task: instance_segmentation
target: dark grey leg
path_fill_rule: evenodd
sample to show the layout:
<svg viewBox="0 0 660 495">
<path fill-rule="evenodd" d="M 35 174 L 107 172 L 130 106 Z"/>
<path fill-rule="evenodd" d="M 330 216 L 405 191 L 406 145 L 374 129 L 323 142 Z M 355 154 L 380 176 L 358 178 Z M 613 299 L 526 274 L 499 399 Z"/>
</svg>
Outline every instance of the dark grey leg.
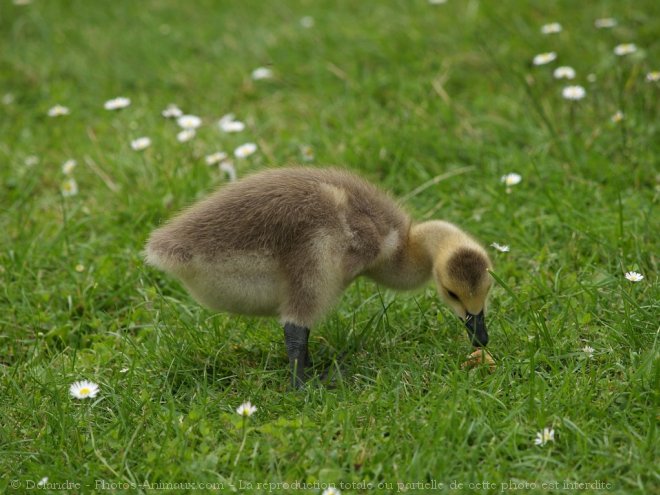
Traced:
<svg viewBox="0 0 660 495">
<path fill-rule="evenodd" d="M 292 385 L 294 389 L 301 388 L 305 382 L 305 369 L 310 363 L 308 351 L 308 340 L 310 332 L 309 328 L 300 326 L 287 322 L 284 326 L 285 343 L 292 373 Z"/>
</svg>

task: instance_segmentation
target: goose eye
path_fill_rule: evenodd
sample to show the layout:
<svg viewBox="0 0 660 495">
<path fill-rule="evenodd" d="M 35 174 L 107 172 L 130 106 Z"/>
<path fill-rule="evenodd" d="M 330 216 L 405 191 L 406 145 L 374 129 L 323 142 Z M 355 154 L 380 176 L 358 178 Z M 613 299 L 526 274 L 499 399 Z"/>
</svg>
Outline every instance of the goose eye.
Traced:
<svg viewBox="0 0 660 495">
<path fill-rule="evenodd" d="M 447 292 L 451 299 L 457 300 L 459 299 L 457 295 L 453 292 L 449 290 L 447 290 Z"/>
</svg>

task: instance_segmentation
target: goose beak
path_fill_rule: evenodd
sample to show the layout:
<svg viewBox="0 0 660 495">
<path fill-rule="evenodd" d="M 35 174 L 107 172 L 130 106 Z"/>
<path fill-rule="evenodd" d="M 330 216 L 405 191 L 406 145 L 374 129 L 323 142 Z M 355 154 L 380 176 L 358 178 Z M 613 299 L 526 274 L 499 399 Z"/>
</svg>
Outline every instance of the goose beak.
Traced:
<svg viewBox="0 0 660 495">
<path fill-rule="evenodd" d="M 474 347 L 485 347 L 488 343 L 489 338 L 488 337 L 484 314 L 483 310 L 478 314 L 467 313 L 465 322 L 470 340 Z"/>
</svg>

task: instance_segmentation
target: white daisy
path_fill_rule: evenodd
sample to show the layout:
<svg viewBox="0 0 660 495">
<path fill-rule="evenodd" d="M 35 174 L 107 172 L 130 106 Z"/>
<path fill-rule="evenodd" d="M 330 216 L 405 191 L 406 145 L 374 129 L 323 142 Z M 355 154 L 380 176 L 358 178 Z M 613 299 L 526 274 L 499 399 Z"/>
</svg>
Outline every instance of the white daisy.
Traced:
<svg viewBox="0 0 660 495">
<path fill-rule="evenodd" d="M 77 164 L 76 160 L 70 159 L 66 161 L 65 161 L 62 166 L 62 172 L 66 175 L 70 175 L 73 171 Z"/>
<path fill-rule="evenodd" d="M 254 70 L 253 69 L 251 76 L 253 80 L 259 80 L 268 79 L 273 77 L 273 73 L 271 69 L 264 67 L 260 67 Z"/>
<path fill-rule="evenodd" d="M 510 251 L 510 247 L 507 245 L 500 245 L 499 243 L 493 242 L 490 246 L 501 252 L 508 252 Z"/>
<path fill-rule="evenodd" d="M 251 143 L 246 143 L 238 147 L 234 151 L 234 156 L 237 158 L 246 158 L 256 152 L 257 148 L 257 144 L 249 142 Z"/>
<path fill-rule="evenodd" d="M 48 112 L 48 116 L 53 117 L 68 115 L 70 114 L 70 112 L 69 108 L 58 104 L 49 109 Z"/>
<path fill-rule="evenodd" d="M 228 160 L 221 163 L 220 162 L 219 168 L 222 172 L 226 173 L 228 177 L 230 182 L 232 182 L 236 181 L 237 177 L 236 171 L 234 166 L 232 162 Z"/>
<path fill-rule="evenodd" d="M 82 381 L 76 382 L 71 385 L 69 390 L 71 395 L 75 398 L 80 399 L 90 398 L 94 398 L 98 393 L 99 389 L 98 385 L 94 383 L 89 381 L 84 380 Z"/>
<path fill-rule="evenodd" d="M 552 441 L 554 442 L 554 429 L 550 428 L 544 428 L 542 431 L 537 433 L 536 438 L 534 442 L 537 445 L 544 446 L 547 442 Z"/>
<path fill-rule="evenodd" d="M 593 83 L 597 80 L 597 76 L 595 74 L 591 73 L 589 74 L 588 74 L 586 79 L 587 79 L 588 82 Z"/>
<path fill-rule="evenodd" d="M 218 123 L 219 125 L 226 122 L 230 122 L 235 120 L 236 118 L 235 114 L 231 113 L 229 113 L 224 115 L 219 119 Z"/>
<path fill-rule="evenodd" d="M 12 104 L 14 101 L 14 95 L 11 93 L 5 93 L 2 98 L 2 103 L 7 106 Z"/>
<path fill-rule="evenodd" d="M 202 122 L 200 117 L 193 115 L 184 115 L 177 118 L 177 123 L 181 128 L 186 129 L 194 129 L 199 128 Z"/>
<path fill-rule="evenodd" d="M 632 282 L 639 282 L 644 279 L 643 275 L 637 272 L 633 271 L 628 271 L 630 272 L 625 273 L 625 278 L 628 280 Z"/>
<path fill-rule="evenodd" d="M 571 79 L 575 78 L 576 72 L 572 67 L 566 66 L 562 66 L 556 68 L 553 73 L 554 78 L 559 79 Z"/>
<path fill-rule="evenodd" d="M 252 415 L 257 411 L 256 407 L 252 405 L 250 401 L 247 401 L 239 406 L 236 411 L 239 415 L 244 417 L 248 417 Z"/>
<path fill-rule="evenodd" d="M 624 118 L 624 114 L 620 110 L 616 112 L 616 113 L 612 115 L 610 119 L 613 123 L 617 123 L 621 122 Z"/>
<path fill-rule="evenodd" d="M 124 97 L 118 97 L 109 100 L 104 103 L 104 108 L 107 110 L 115 110 L 122 109 L 128 107 L 131 103 L 131 99 Z"/>
<path fill-rule="evenodd" d="M 572 86 L 567 86 L 563 88 L 562 93 L 563 98 L 570 100 L 576 101 L 581 99 L 586 96 L 586 91 L 583 87 L 578 85 Z"/>
<path fill-rule="evenodd" d="M 506 186 L 510 186 L 519 184 L 521 182 L 522 178 L 519 174 L 515 173 L 510 173 L 501 177 L 501 182 L 503 182 Z"/>
<path fill-rule="evenodd" d="M 177 134 L 177 140 L 180 142 L 186 142 L 194 138 L 197 132 L 193 129 L 184 129 Z"/>
<path fill-rule="evenodd" d="M 660 71 L 653 71 L 646 74 L 646 81 L 649 82 L 656 82 L 660 81 Z"/>
<path fill-rule="evenodd" d="M 148 137 L 141 137 L 131 141 L 131 146 L 133 150 L 140 151 L 145 149 L 151 145 L 151 139 Z"/>
<path fill-rule="evenodd" d="M 595 349 L 588 345 L 584 345 L 586 346 L 581 350 L 587 355 L 588 358 L 592 358 L 595 351 Z"/>
<path fill-rule="evenodd" d="M 182 110 L 176 105 L 174 104 L 169 104 L 161 113 L 163 117 L 168 118 L 178 118 L 182 116 L 183 114 Z"/>
<path fill-rule="evenodd" d="M 49 479 L 48 476 L 45 476 L 38 482 L 36 486 L 39 487 L 44 487 L 47 483 Z"/>
<path fill-rule="evenodd" d="M 30 155 L 25 158 L 24 163 L 27 167 L 31 167 L 38 164 L 39 162 L 39 158 L 34 155 Z"/>
<path fill-rule="evenodd" d="M 315 21 L 313 17 L 309 16 L 305 16 L 300 19 L 300 25 L 304 28 L 308 29 L 313 27 L 315 23 Z"/>
<path fill-rule="evenodd" d="M 219 123 L 219 127 L 223 132 L 230 133 L 240 132 L 245 129 L 245 125 L 243 122 L 235 120 L 220 120 Z"/>
<path fill-rule="evenodd" d="M 537 66 L 540 65 L 544 65 L 549 63 L 553 61 L 557 58 L 557 56 L 556 52 L 545 52 L 547 53 L 543 53 L 536 55 L 533 59 L 533 64 Z"/>
<path fill-rule="evenodd" d="M 300 151 L 302 156 L 302 160 L 305 162 L 309 162 L 313 161 L 315 157 L 313 148 L 308 145 L 305 145 L 301 146 Z"/>
<path fill-rule="evenodd" d="M 85 266 L 83 264 L 79 263 L 74 267 L 74 268 L 76 272 L 81 273 L 85 270 Z"/>
<path fill-rule="evenodd" d="M 326 488 L 322 493 L 322 495 L 341 495 L 341 491 L 337 488 L 333 486 Z M 439 0 L 435 0 L 436 2 Z"/>
<path fill-rule="evenodd" d="M 612 18 L 599 18 L 601 19 L 596 19 L 594 22 L 595 27 L 599 29 L 610 28 L 614 27 L 618 24 L 617 23 L 616 19 Z"/>
<path fill-rule="evenodd" d="M 61 186 L 61 192 L 62 196 L 67 197 L 74 196 L 78 194 L 78 187 L 77 183 L 74 178 L 70 177 L 64 181 Z"/>
<path fill-rule="evenodd" d="M 546 24 L 541 27 L 541 32 L 544 34 L 554 34 L 558 33 L 562 31 L 562 28 L 561 24 L 557 22 L 553 22 L 553 23 Z"/>
<path fill-rule="evenodd" d="M 624 44 L 620 44 L 615 47 L 613 51 L 615 55 L 620 56 L 628 55 L 629 54 L 633 53 L 638 50 L 637 49 L 636 45 L 633 43 L 626 43 Z"/>
<path fill-rule="evenodd" d="M 220 162 L 226 159 L 228 155 L 224 152 L 219 151 L 219 152 L 214 153 L 206 156 L 205 159 L 206 164 L 210 166 Z"/>
</svg>

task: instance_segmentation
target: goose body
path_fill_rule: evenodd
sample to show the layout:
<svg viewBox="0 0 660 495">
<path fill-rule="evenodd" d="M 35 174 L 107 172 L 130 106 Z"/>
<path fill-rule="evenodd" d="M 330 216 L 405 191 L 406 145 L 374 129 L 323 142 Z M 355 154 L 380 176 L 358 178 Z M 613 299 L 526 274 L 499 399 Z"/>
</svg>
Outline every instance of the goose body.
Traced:
<svg viewBox="0 0 660 495">
<path fill-rule="evenodd" d="M 287 349 L 294 373 L 294 385 L 304 382 L 304 366 L 308 364 L 307 343 L 309 328 L 319 321 L 336 303 L 344 290 L 356 277 L 364 275 L 388 287 L 401 290 L 415 289 L 434 277 L 441 296 L 467 324 L 474 345 L 484 345 L 488 342 L 483 314 L 491 282 L 487 271 L 491 265 L 485 250 L 468 235 L 451 223 L 437 220 L 416 224 L 388 194 L 356 175 L 343 170 L 297 167 L 265 170 L 228 185 L 185 210 L 151 234 L 145 249 L 146 262 L 178 278 L 194 298 L 212 310 L 260 316 L 278 316 L 284 325 Z"/>
</svg>

